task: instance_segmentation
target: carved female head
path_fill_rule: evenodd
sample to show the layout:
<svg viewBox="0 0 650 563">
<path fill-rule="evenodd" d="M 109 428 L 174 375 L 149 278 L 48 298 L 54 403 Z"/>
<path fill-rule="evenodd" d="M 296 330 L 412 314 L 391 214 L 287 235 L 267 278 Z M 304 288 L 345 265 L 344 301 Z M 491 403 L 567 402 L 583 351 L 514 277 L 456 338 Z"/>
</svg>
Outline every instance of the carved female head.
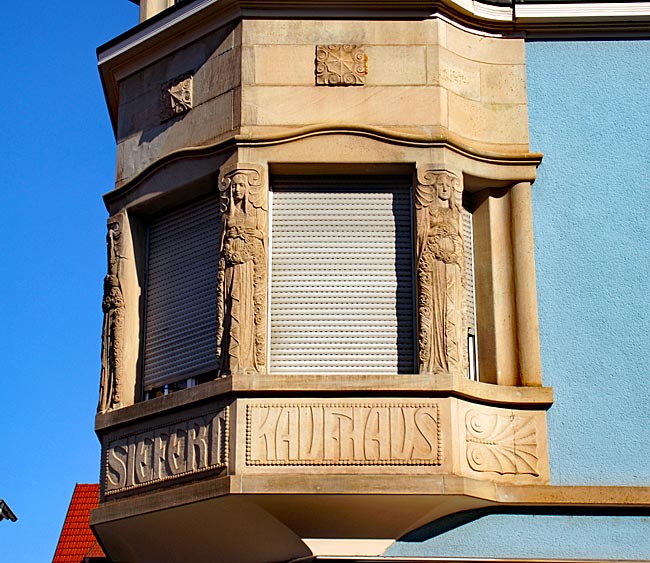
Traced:
<svg viewBox="0 0 650 563">
<path fill-rule="evenodd" d="M 267 211 L 266 198 L 266 191 L 262 189 L 262 179 L 260 171 L 250 165 L 245 167 L 231 169 L 222 173 L 219 184 L 220 198 L 221 201 L 220 206 L 222 213 L 226 213 L 234 204 L 241 207 L 247 213 L 251 210 L 246 208 L 250 205 L 254 208 L 261 208 Z"/>
<path fill-rule="evenodd" d="M 235 203 L 240 203 L 247 197 L 249 185 L 248 178 L 245 174 L 239 173 L 233 176 L 231 182 L 231 189 L 232 197 Z"/>
</svg>

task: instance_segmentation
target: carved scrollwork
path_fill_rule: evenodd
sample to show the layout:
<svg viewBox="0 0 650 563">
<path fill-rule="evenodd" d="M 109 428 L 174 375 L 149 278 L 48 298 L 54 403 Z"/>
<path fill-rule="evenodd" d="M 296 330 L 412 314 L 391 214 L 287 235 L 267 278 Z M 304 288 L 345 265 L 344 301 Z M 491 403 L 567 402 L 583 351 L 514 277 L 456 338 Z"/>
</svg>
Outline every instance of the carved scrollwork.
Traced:
<svg viewBox="0 0 650 563">
<path fill-rule="evenodd" d="M 466 435 L 467 447 L 466 454 L 468 463 L 473 470 L 479 472 L 493 472 L 501 474 L 527 474 L 539 476 L 538 466 L 537 439 L 536 423 L 534 418 L 511 415 L 486 414 L 472 409 L 466 415 Z"/>
<path fill-rule="evenodd" d="M 217 322 L 217 351 L 221 375 L 237 373 L 261 373 L 265 371 L 266 359 L 266 305 L 267 283 L 266 258 L 268 214 L 267 193 L 263 185 L 261 172 L 253 166 L 240 165 L 236 168 L 222 173 L 219 187 L 220 193 L 220 208 L 222 215 L 222 233 L 218 280 Z"/>
<path fill-rule="evenodd" d="M 367 56 L 362 45 L 316 45 L 316 84 L 331 86 L 364 86 L 367 73 Z"/>
<path fill-rule="evenodd" d="M 193 106 L 193 75 L 190 73 L 185 73 L 164 84 L 161 89 L 161 122 L 163 122 L 191 110 Z"/>
<path fill-rule="evenodd" d="M 120 242 L 122 227 L 119 221 L 113 221 L 108 224 L 107 240 L 108 272 L 104 279 L 104 292 L 102 306 L 104 317 L 102 333 L 102 364 L 98 412 L 104 413 L 121 405 L 120 390 L 123 362 L 122 358 L 124 343 L 125 305 L 119 276 L 121 255 L 120 250 Z"/>
<path fill-rule="evenodd" d="M 461 192 L 460 182 L 456 175 L 444 170 L 425 170 L 419 175 L 415 195 L 416 221 L 416 249 L 418 296 L 418 356 L 420 373 L 441 374 L 463 374 L 466 369 L 466 358 L 465 349 L 466 329 L 464 316 L 465 308 L 465 263 L 462 233 Z"/>
</svg>

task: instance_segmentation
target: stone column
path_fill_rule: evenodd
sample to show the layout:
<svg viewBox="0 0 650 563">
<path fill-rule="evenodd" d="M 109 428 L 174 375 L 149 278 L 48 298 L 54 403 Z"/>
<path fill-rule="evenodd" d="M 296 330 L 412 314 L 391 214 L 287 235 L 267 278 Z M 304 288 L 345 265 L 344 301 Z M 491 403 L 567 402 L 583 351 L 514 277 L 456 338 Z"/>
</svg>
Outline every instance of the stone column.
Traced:
<svg viewBox="0 0 650 563">
<path fill-rule="evenodd" d="M 510 194 L 513 250 L 513 265 L 514 275 L 519 369 L 520 373 L 520 383 L 524 386 L 542 386 L 538 312 L 536 285 L 531 196 L 531 184 L 527 182 L 521 182 L 512 187 Z"/>
</svg>

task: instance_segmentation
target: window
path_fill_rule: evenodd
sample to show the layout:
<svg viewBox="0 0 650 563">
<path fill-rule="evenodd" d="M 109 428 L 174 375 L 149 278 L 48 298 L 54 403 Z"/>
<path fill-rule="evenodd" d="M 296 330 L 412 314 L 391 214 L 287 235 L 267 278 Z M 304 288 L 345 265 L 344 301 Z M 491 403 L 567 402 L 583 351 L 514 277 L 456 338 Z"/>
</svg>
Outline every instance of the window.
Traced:
<svg viewBox="0 0 650 563">
<path fill-rule="evenodd" d="M 220 230 L 219 202 L 217 195 L 209 195 L 154 217 L 148 227 L 148 252 L 146 278 L 146 303 L 144 318 L 143 390 L 146 396 L 152 396 L 163 390 L 191 385 L 194 377 L 216 368 L 215 344 L 216 338 L 216 291 L 219 254 Z"/>
<path fill-rule="evenodd" d="M 410 177 L 277 177 L 273 185 L 271 225 L 271 308 L 270 367 L 274 373 L 414 373 L 414 334 L 415 330 L 412 237 L 411 182 Z"/>
</svg>

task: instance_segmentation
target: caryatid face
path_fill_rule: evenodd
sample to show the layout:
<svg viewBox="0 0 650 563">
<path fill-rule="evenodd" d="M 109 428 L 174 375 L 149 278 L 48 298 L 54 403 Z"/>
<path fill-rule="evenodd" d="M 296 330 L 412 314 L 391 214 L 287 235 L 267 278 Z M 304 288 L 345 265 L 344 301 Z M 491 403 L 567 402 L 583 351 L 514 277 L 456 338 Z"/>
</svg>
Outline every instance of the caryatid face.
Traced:
<svg viewBox="0 0 650 563">
<path fill-rule="evenodd" d="M 453 190 L 452 180 L 446 175 L 441 175 L 438 179 L 436 185 L 438 198 L 443 201 L 447 201 L 451 199 Z"/>
<path fill-rule="evenodd" d="M 245 197 L 247 193 L 248 187 L 248 182 L 247 177 L 243 174 L 236 174 L 232 179 L 231 189 L 234 201 L 238 203 L 242 201 Z"/>
</svg>

